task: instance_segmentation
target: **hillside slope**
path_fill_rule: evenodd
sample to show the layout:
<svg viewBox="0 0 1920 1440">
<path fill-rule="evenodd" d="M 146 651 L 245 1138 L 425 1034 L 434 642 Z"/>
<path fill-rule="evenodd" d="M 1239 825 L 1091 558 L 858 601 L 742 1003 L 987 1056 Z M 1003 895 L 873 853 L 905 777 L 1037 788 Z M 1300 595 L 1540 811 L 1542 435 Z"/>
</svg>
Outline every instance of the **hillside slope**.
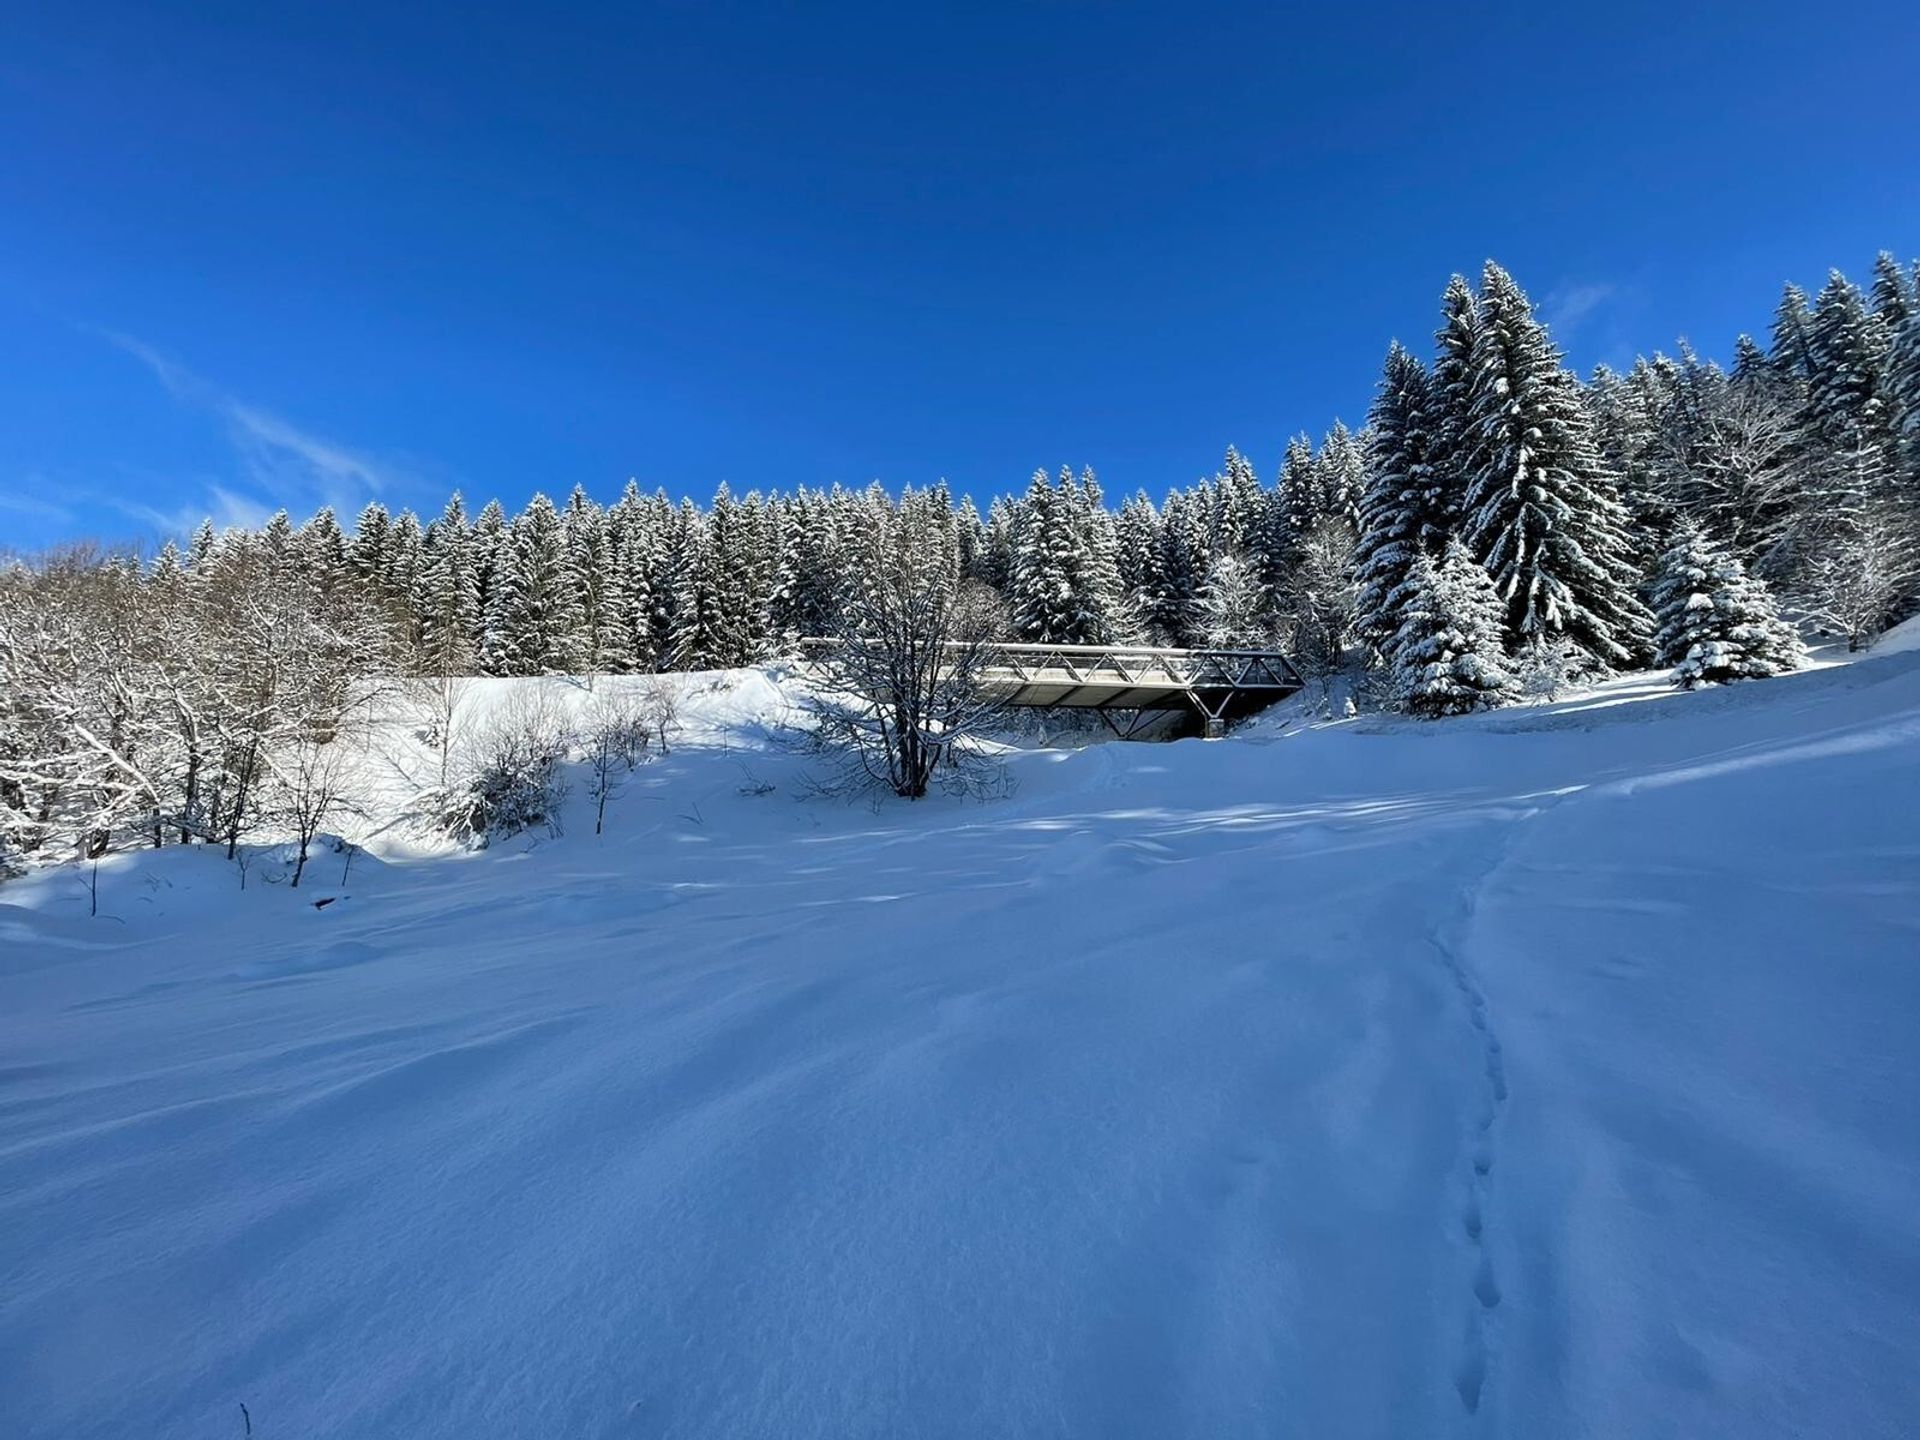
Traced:
<svg viewBox="0 0 1920 1440">
<path fill-rule="evenodd" d="M 1011 799 L 870 807 L 804 798 L 805 759 L 780 747 L 778 686 L 756 674 L 690 702 L 694 741 L 640 772 L 601 840 L 576 819 L 567 836 L 452 857 L 378 845 L 340 890 L 249 886 L 209 853 L 137 855 L 103 872 L 99 921 L 67 872 L 0 889 L 0 1390 L 12 1437 L 233 1436 L 289 1437 L 668 1436 L 1897 1436 L 1920 1405 L 1920 652 L 1719 692 L 1420 725 L 1261 727 L 1240 740 L 1015 754 Z"/>
</svg>

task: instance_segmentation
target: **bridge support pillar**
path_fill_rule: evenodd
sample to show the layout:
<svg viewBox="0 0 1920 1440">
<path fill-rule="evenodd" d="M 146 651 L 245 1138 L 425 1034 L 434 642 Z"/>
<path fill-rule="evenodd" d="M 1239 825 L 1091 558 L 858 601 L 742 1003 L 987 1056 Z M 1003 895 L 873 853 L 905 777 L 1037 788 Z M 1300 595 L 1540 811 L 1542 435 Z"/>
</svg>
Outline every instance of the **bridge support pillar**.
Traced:
<svg viewBox="0 0 1920 1440">
<path fill-rule="evenodd" d="M 1224 719 L 1209 717 L 1204 720 L 1204 738 L 1208 740 L 1215 740 L 1224 738 L 1226 731 L 1226 723 Z"/>
</svg>

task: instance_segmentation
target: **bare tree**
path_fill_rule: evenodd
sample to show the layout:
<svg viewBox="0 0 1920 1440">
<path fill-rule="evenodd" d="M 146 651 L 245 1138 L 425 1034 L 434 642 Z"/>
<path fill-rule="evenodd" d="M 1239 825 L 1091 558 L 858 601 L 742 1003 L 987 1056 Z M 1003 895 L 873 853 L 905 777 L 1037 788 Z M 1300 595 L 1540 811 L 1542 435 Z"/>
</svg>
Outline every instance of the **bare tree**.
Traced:
<svg viewBox="0 0 1920 1440">
<path fill-rule="evenodd" d="M 640 701 L 641 711 L 656 738 L 662 755 L 670 754 L 670 735 L 679 729 L 678 689 L 673 676 L 656 674 L 646 678 Z"/>
<path fill-rule="evenodd" d="M 585 717 L 583 742 L 589 773 L 588 795 L 595 803 L 595 835 L 603 833 L 607 803 L 623 788 L 627 778 L 644 757 L 648 744 L 651 723 L 638 698 L 624 692 L 597 691 Z"/>
<path fill-rule="evenodd" d="M 290 883 L 292 888 L 298 888 L 307 864 L 312 843 L 330 818 L 354 809 L 346 791 L 348 772 L 340 742 L 304 739 L 293 745 L 290 755 L 274 758 L 272 765 L 281 801 L 279 816 L 293 829 L 298 852 Z"/>
<path fill-rule="evenodd" d="M 864 560 L 838 632 L 810 655 L 819 695 L 813 708 L 821 741 L 849 762 L 853 774 L 906 798 L 924 798 L 938 769 L 960 779 L 966 741 L 997 707 L 983 680 L 991 659 L 994 611 L 972 587 L 960 584 L 951 552 L 939 544 L 940 532 L 905 505 L 866 538 Z"/>
<path fill-rule="evenodd" d="M 1846 637 L 1850 653 L 1862 649 L 1887 627 L 1920 585 L 1920 559 L 1916 559 L 1914 527 L 1887 504 L 1868 507 L 1856 523 L 1836 529 L 1806 565 L 1801 597 L 1807 618 Z"/>
<path fill-rule="evenodd" d="M 1348 648 L 1353 644 L 1356 591 L 1352 564 L 1353 530 L 1343 519 L 1328 519 L 1315 526 L 1299 543 L 1292 563 L 1282 579 L 1276 599 L 1290 651 L 1301 670 L 1323 682 L 1340 668 Z"/>
</svg>

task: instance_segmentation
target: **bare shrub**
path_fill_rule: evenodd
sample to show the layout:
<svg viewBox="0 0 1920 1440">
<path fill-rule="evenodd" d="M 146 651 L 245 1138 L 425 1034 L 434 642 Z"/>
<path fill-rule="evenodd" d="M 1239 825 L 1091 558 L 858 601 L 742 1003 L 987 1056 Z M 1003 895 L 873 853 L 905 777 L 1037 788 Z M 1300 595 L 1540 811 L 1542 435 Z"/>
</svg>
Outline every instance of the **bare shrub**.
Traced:
<svg viewBox="0 0 1920 1440">
<path fill-rule="evenodd" d="M 544 826 L 554 836 L 561 832 L 561 809 L 568 791 L 564 768 L 572 742 L 572 728 L 565 708 L 544 687 L 519 689 L 478 728 L 461 766 L 459 783 L 448 792 L 437 819 L 441 828 L 464 843 L 481 847 L 493 839 Z"/>
<path fill-rule="evenodd" d="M 597 692 L 584 720 L 583 743 L 589 774 L 588 795 L 595 803 L 595 834 L 602 834 L 608 801 L 620 791 L 631 772 L 645 759 L 653 726 L 642 697 L 621 693 Z"/>
</svg>

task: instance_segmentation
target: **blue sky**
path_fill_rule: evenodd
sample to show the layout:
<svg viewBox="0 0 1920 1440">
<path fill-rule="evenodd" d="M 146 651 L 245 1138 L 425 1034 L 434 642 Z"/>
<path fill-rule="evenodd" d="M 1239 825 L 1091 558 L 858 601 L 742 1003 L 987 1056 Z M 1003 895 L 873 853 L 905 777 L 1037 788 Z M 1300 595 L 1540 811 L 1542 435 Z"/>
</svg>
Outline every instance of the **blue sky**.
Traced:
<svg viewBox="0 0 1920 1440">
<path fill-rule="evenodd" d="M 32 5 L 5 0 L 0 94 L 0 548 L 86 535 L 145 537 L 194 522 L 383 501 L 434 511 L 452 487 L 517 506 L 536 488 L 614 496 L 627 477 L 704 498 L 716 486 L 949 482 L 980 497 L 1021 486 L 1035 466 L 1094 464 L 1111 494 L 1192 481 L 1237 443 L 1270 479 L 1289 433 L 1362 418 L 1389 337 L 1426 349 L 1445 277 L 1495 255 L 1528 287 L 1580 369 L 1690 337 L 1709 354 L 1766 320 L 1783 279 L 1816 287 L 1831 264 L 1864 278 L 1877 248 L 1920 254 L 1920 170 L 1913 139 L 1920 8 L 1902 4 L 1154 6 L 1066 3 L 935 5 Z"/>
</svg>

